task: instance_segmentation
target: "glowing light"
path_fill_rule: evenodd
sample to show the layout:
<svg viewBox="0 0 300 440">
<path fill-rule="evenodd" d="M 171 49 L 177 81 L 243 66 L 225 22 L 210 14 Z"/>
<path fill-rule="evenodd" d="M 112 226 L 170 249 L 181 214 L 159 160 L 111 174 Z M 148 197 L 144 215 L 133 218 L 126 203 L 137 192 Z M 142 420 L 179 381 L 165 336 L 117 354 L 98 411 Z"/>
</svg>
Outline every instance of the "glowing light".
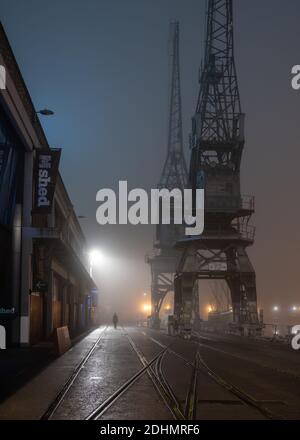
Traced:
<svg viewBox="0 0 300 440">
<path fill-rule="evenodd" d="M 273 307 L 273 311 L 276 312 L 280 311 L 279 310 L 279 307 L 277 305 Z"/>
<path fill-rule="evenodd" d="M 297 311 L 298 310 L 297 306 L 293 306 L 292 309 L 292 311 Z"/>
<path fill-rule="evenodd" d="M 92 266 L 96 265 L 100 265 L 104 263 L 105 259 L 104 255 L 99 250 L 95 249 L 89 253 L 90 263 Z"/>
<path fill-rule="evenodd" d="M 170 311 L 171 309 L 171 307 L 168 303 L 165 307 L 165 311 Z"/>
<path fill-rule="evenodd" d="M 208 307 L 207 305 L 207 311 L 208 313 L 212 313 L 213 312 L 213 308 L 210 304 Z"/>
<path fill-rule="evenodd" d="M 144 312 L 151 312 L 151 304 L 144 303 L 146 304 L 143 304 L 142 308 Z"/>
<path fill-rule="evenodd" d="M 90 276 L 93 278 L 94 273 L 94 269 L 95 267 L 104 268 L 102 267 L 108 268 L 109 266 L 109 260 L 107 256 L 103 254 L 100 250 L 96 249 L 94 249 L 89 252 L 88 251 L 90 269 L 89 267 Z"/>
</svg>

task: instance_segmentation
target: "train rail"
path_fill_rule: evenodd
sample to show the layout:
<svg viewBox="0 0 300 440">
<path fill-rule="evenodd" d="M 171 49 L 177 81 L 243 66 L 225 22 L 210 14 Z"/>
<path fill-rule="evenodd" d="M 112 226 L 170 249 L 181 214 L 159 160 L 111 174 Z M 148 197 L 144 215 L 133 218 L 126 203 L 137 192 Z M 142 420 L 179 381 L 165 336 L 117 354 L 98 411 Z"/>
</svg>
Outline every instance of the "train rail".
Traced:
<svg viewBox="0 0 300 440">
<path fill-rule="evenodd" d="M 222 378 L 206 364 L 198 351 L 197 350 L 197 355 L 198 363 L 200 371 L 202 370 L 210 377 L 219 385 L 239 399 L 242 403 L 249 407 L 253 409 L 262 415 L 267 419 L 274 420 L 283 420 L 283 418 L 275 414 L 255 400 L 254 398 L 229 382 Z"/>
<path fill-rule="evenodd" d="M 300 373 L 296 373 L 295 371 L 291 371 L 286 369 L 277 368 L 275 365 L 265 364 L 263 362 L 259 362 L 252 359 L 243 355 L 239 355 L 225 350 L 202 343 L 201 340 L 206 339 L 206 337 L 203 337 L 200 333 L 196 332 L 192 332 L 192 338 L 198 342 L 199 346 L 205 347 L 206 349 L 229 356 L 235 359 L 250 362 L 262 368 L 267 369 L 279 374 L 283 374 L 289 376 L 294 379 L 300 379 Z"/>
<path fill-rule="evenodd" d="M 116 404 L 120 397 L 124 395 L 143 375 L 147 374 L 161 400 L 172 416 L 176 420 L 196 420 L 200 410 L 198 395 L 201 388 L 199 384 L 199 377 L 205 376 L 210 378 L 213 382 L 235 397 L 235 402 L 239 402 L 266 419 L 275 420 L 281 420 L 282 418 L 272 412 L 261 403 L 248 394 L 240 388 L 232 384 L 219 375 L 209 366 L 206 363 L 201 355 L 201 344 L 190 341 L 185 341 L 185 344 L 193 344 L 193 350 L 195 350 L 194 360 L 192 361 L 186 358 L 172 347 L 178 339 L 173 337 L 169 345 L 164 344 L 159 340 L 154 338 L 145 332 L 140 332 L 146 337 L 160 348 L 160 352 L 156 353 L 149 362 L 145 355 L 132 338 L 127 330 L 123 328 L 123 334 L 127 339 L 134 352 L 142 365 L 140 369 L 128 379 L 116 390 L 112 393 L 89 414 L 84 420 L 99 420 L 109 408 Z M 51 419 L 68 394 L 76 379 L 88 361 L 95 351 L 100 341 L 106 333 L 107 327 L 105 327 L 89 351 L 79 364 L 61 390 L 40 419 L 47 420 Z M 185 399 L 180 400 L 177 394 L 178 390 L 172 388 L 167 378 L 168 371 L 164 371 L 164 363 L 167 355 L 181 361 L 181 365 L 188 367 L 190 378 L 185 394 Z M 200 401 L 205 402 L 204 398 Z M 207 402 L 211 403 L 208 398 Z"/>
<path fill-rule="evenodd" d="M 124 334 L 127 338 L 129 343 L 143 366 L 141 370 L 140 370 L 122 385 L 93 411 L 93 412 L 86 417 L 86 420 L 98 420 L 112 405 L 116 403 L 119 398 L 143 375 L 147 373 L 152 383 L 165 405 L 172 415 L 174 419 L 183 420 L 184 417 L 179 408 L 178 403 L 168 384 L 165 380 L 163 375 L 161 372 L 161 366 L 163 358 L 168 351 L 170 347 L 166 346 L 163 346 L 161 351 L 149 362 L 141 351 L 134 342 L 128 333 L 123 328 Z M 162 345 L 158 343 L 158 345 Z"/>
<path fill-rule="evenodd" d="M 128 333 L 124 330 L 124 334 L 133 350 L 138 357 L 143 367 L 138 371 L 92 411 L 89 415 L 85 417 L 85 420 L 98 420 L 112 405 L 116 403 L 119 398 L 141 377 L 147 372 L 148 375 L 164 403 L 175 419 L 183 419 L 184 417 L 177 408 L 177 403 L 168 385 L 160 372 L 160 376 L 155 374 L 155 370 L 160 370 L 162 360 L 169 347 L 165 346 L 149 363 L 141 351 L 134 342 Z M 78 365 L 69 378 L 40 419 L 43 420 L 51 420 L 55 413 L 66 398 L 71 388 L 88 361 L 94 353 L 99 343 L 106 333 L 107 325 L 101 333 L 91 348 Z"/>
<path fill-rule="evenodd" d="M 153 363 L 157 361 L 157 359 L 163 355 L 164 351 L 155 356 L 153 360 L 146 365 L 134 375 L 120 387 L 110 396 L 103 402 L 91 413 L 84 420 L 97 420 L 117 401 L 136 381 L 151 367 Z"/>
<path fill-rule="evenodd" d="M 244 405 L 262 415 L 265 419 L 274 420 L 283 420 L 283 417 L 276 414 L 271 411 L 262 404 L 240 388 L 232 384 L 220 376 L 206 364 L 199 352 L 200 344 L 198 344 L 198 348 L 196 352 L 194 363 L 191 362 L 172 350 L 168 350 L 173 353 L 185 361 L 187 365 L 193 366 L 190 383 L 187 392 L 185 403 L 185 407 L 183 412 L 185 420 L 195 420 L 197 416 L 198 398 L 198 374 L 204 374 L 212 379 L 217 384 L 235 397 Z M 148 336 L 153 342 L 158 344 L 162 347 L 165 347 L 162 343 L 153 338 Z M 180 404 L 178 409 L 182 411 Z M 190 343 L 187 340 L 186 343 Z"/>
<path fill-rule="evenodd" d="M 70 389 L 73 385 L 76 379 L 84 367 L 87 362 L 95 351 L 99 343 L 105 334 L 108 327 L 107 325 L 102 331 L 97 339 L 88 352 L 77 366 L 67 381 L 47 409 L 40 419 L 43 420 L 50 420 L 65 398 Z"/>
</svg>

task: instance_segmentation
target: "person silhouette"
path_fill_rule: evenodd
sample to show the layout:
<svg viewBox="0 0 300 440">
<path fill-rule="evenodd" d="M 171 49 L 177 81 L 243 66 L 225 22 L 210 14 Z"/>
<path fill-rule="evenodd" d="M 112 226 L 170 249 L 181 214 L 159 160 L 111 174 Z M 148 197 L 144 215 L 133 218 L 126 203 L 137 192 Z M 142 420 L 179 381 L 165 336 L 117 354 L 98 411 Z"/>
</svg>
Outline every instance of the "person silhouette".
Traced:
<svg viewBox="0 0 300 440">
<path fill-rule="evenodd" d="M 115 330 L 117 328 L 118 318 L 117 314 L 115 312 L 113 316 L 113 322 Z"/>
</svg>

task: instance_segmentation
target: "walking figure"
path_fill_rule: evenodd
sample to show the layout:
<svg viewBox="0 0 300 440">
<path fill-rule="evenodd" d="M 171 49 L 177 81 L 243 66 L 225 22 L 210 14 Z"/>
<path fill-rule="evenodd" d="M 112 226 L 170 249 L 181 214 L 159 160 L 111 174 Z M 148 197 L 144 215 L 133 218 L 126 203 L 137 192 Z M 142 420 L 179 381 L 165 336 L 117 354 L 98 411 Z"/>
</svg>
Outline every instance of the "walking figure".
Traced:
<svg viewBox="0 0 300 440">
<path fill-rule="evenodd" d="M 117 314 L 115 312 L 113 316 L 113 322 L 115 330 L 117 328 L 118 318 Z"/>
</svg>

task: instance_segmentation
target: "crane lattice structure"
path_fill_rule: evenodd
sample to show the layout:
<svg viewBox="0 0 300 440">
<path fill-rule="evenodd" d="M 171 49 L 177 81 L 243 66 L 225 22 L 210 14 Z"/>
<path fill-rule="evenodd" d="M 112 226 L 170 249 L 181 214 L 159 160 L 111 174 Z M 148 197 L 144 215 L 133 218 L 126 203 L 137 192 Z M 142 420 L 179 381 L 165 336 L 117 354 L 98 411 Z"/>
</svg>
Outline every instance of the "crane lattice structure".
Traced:
<svg viewBox="0 0 300 440">
<path fill-rule="evenodd" d="M 258 320 L 255 272 L 245 249 L 254 242 L 254 228 L 249 225 L 250 218 L 254 211 L 254 197 L 241 197 L 240 186 L 240 166 L 245 141 L 244 136 L 244 116 L 242 112 L 234 56 L 233 13 L 233 0 L 208 0 L 205 50 L 204 59 L 200 74 L 200 89 L 195 114 L 192 121 L 191 152 L 189 183 L 193 189 L 205 188 L 205 228 L 202 236 L 185 238 L 179 241 L 176 247 L 182 251 L 182 256 L 176 272 L 175 285 L 174 319 L 180 332 L 190 332 L 198 319 L 198 291 L 194 285 L 201 279 L 225 280 L 229 286 L 233 311 L 232 329 L 240 333 L 254 333 L 260 331 L 260 324 Z"/>
<path fill-rule="evenodd" d="M 180 78 L 179 32 L 179 22 L 172 22 L 170 25 L 170 38 L 169 42 L 170 50 L 170 65 L 171 69 L 170 80 L 168 143 L 167 154 L 158 188 L 171 190 L 176 189 L 183 190 L 187 186 L 188 174 L 183 149 L 182 112 Z M 174 274 L 181 254 L 173 247 L 183 231 L 181 225 L 164 225 L 160 223 L 156 229 L 156 238 L 152 255 L 147 255 L 147 261 L 151 267 L 151 275 L 152 279 L 151 290 L 151 301 L 152 305 L 151 322 L 152 327 L 159 328 L 160 324 L 159 313 L 166 294 L 174 290 Z"/>
<path fill-rule="evenodd" d="M 160 188 L 165 188 L 171 190 L 175 188 L 184 189 L 187 183 L 187 168 L 183 150 L 182 108 L 181 97 L 180 70 L 179 37 L 179 22 L 174 22 L 170 24 L 170 39 L 169 44 L 170 48 L 171 72 L 170 85 L 169 108 L 168 146 L 167 153 L 167 157 L 163 169 L 159 185 Z"/>
</svg>

